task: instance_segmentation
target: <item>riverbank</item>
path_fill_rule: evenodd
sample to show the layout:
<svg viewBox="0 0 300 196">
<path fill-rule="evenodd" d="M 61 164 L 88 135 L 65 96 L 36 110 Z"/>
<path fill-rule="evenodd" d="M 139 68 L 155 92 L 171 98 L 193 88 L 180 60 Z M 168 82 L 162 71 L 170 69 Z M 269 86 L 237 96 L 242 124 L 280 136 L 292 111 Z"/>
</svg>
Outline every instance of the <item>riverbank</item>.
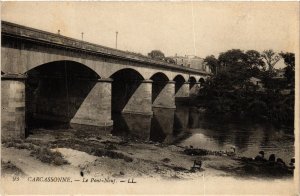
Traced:
<svg viewBox="0 0 300 196">
<path fill-rule="evenodd" d="M 283 179 L 290 178 L 293 176 L 284 174 L 279 175 L 254 171 L 250 170 L 242 162 L 227 155 L 222 156 L 210 154 L 201 156 L 191 156 L 184 153 L 185 146 L 168 145 L 138 140 L 130 140 L 106 134 L 99 136 L 88 134 L 71 129 L 62 129 L 60 130 L 37 130 L 25 140 L 12 140 L 2 141 L 2 176 L 18 175 L 22 177 L 37 175 L 69 175 L 79 177 L 106 177 L 108 176 L 116 178 L 146 178 L 172 180 L 194 180 L 204 176 L 209 177 L 232 177 L 242 179 Z M 195 160 L 203 162 L 200 170 L 195 171 L 191 169 Z"/>
</svg>

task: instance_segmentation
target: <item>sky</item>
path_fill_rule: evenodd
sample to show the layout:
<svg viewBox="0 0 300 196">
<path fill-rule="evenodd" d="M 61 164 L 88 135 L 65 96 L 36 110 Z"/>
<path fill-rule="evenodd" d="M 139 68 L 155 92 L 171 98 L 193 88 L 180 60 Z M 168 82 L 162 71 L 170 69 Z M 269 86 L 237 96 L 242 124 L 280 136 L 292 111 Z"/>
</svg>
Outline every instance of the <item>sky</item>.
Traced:
<svg viewBox="0 0 300 196">
<path fill-rule="evenodd" d="M 256 50 L 260 52 L 267 49 L 272 49 L 277 52 L 283 51 L 294 52 L 296 46 L 295 39 L 299 31 L 298 23 L 299 17 L 299 3 L 295 2 L 193 2 L 180 2 L 173 2 L 3 2 L 1 9 L 1 16 L 3 20 L 55 33 L 59 29 L 62 35 L 74 38 L 81 39 L 81 32 L 85 33 L 82 38 L 86 41 L 114 48 L 116 40 L 116 31 L 118 31 L 118 49 L 146 54 L 155 49 L 161 50 L 167 56 L 182 55 L 196 55 L 204 58 L 208 55 L 216 55 L 229 49 Z"/>
</svg>

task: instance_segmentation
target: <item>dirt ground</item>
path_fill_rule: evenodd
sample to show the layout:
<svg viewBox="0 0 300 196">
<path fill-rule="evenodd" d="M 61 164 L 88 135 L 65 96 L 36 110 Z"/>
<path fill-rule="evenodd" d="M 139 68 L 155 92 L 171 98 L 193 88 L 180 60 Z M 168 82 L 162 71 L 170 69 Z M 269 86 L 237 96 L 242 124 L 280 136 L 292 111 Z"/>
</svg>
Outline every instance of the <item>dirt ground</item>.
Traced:
<svg viewBox="0 0 300 196">
<path fill-rule="evenodd" d="M 2 141 L 2 177 L 12 176 L 11 175 L 23 177 L 37 175 L 50 176 L 65 175 L 63 176 L 94 177 L 105 177 L 110 176 L 116 178 L 147 178 L 173 180 L 186 180 L 197 179 L 204 176 L 209 177 L 224 177 L 229 176 L 240 179 L 247 178 L 291 178 L 292 175 L 283 174 L 277 175 L 269 175 L 260 171 L 249 170 L 243 163 L 233 157 L 225 155 L 213 155 L 193 156 L 183 153 L 186 147 L 148 142 L 118 137 L 107 134 L 96 135 L 83 133 L 72 129 L 69 130 L 65 129 L 52 131 L 40 129 L 35 132 L 24 140 L 8 140 Z M 202 163 L 201 169 L 191 169 L 195 160 Z"/>
</svg>

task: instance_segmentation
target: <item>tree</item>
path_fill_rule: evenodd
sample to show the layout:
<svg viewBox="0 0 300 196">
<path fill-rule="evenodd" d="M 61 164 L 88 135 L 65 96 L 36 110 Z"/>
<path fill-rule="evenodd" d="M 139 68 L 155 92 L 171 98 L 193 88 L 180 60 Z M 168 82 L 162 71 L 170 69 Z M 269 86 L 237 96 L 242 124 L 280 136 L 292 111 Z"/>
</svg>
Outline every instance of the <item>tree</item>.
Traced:
<svg viewBox="0 0 300 196">
<path fill-rule="evenodd" d="M 281 52 L 280 55 L 284 60 L 284 62 L 287 66 L 291 66 L 291 67 L 295 68 L 295 54 L 293 53 L 287 52 L 285 53 Z"/>
<path fill-rule="evenodd" d="M 285 53 L 281 52 L 280 55 L 284 60 L 284 62 L 287 66 L 284 68 L 285 72 L 284 75 L 286 78 L 287 82 L 293 86 L 294 86 L 295 76 L 295 55 L 296 54 L 287 52 Z"/>
<path fill-rule="evenodd" d="M 245 52 L 246 56 L 247 60 L 246 59 L 248 66 L 249 64 L 252 68 L 256 67 L 260 69 L 265 69 L 265 64 L 260 53 L 257 51 L 253 50 L 249 50 Z"/>
<path fill-rule="evenodd" d="M 230 84 L 236 87 L 242 88 L 246 86 L 246 82 L 248 81 L 251 76 L 250 75 L 250 68 L 251 68 L 247 63 L 247 57 L 245 53 L 241 50 L 237 49 L 232 49 L 220 54 L 218 58 L 219 63 L 221 68 L 221 72 L 226 72 L 229 74 L 229 78 Z"/>
<path fill-rule="evenodd" d="M 246 56 L 246 63 L 250 70 L 250 75 L 254 77 L 259 78 L 261 77 L 263 71 L 265 71 L 266 64 L 265 63 L 262 58 L 260 53 L 258 51 L 254 50 L 249 50 L 245 52 Z"/>
<path fill-rule="evenodd" d="M 247 63 L 246 65 L 247 57 L 246 55 L 242 50 L 238 49 L 232 49 L 220 54 L 218 58 L 219 63 L 221 67 L 221 69 L 230 70 L 234 70 L 242 68 L 246 68 Z"/>
<path fill-rule="evenodd" d="M 159 50 L 152 50 L 149 54 L 148 52 L 148 57 L 159 60 L 164 60 L 165 56 L 164 53 Z"/>
<path fill-rule="evenodd" d="M 213 74 L 217 74 L 218 69 L 219 65 L 218 59 L 216 59 L 214 55 L 209 55 L 211 56 L 207 56 L 204 60 L 205 63 L 209 66 L 212 71 Z"/>
<path fill-rule="evenodd" d="M 266 62 L 268 66 L 268 70 L 271 72 L 273 72 L 274 66 L 280 59 L 280 58 L 281 57 L 272 50 L 271 49 L 263 51 L 261 55 L 263 59 L 265 59 Z"/>
<path fill-rule="evenodd" d="M 265 58 L 255 50 L 243 51 L 238 49 L 234 49 L 221 53 L 217 59 L 212 56 L 205 57 L 205 62 L 216 67 L 222 67 L 222 71 L 218 69 L 218 73 L 210 77 L 199 91 L 199 102 L 202 107 L 206 108 L 206 114 L 211 115 L 214 117 L 217 115 L 247 118 L 252 118 L 262 120 L 268 120 L 272 122 L 280 123 L 288 125 L 293 125 L 294 103 L 294 96 L 293 91 L 288 95 L 282 94 L 281 91 L 284 87 L 274 80 L 275 72 L 273 71 L 267 71 L 263 68 L 268 64 L 270 70 L 273 70 L 273 67 L 280 57 L 276 57 L 276 55 L 272 50 L 264 51 Z M 290 53 L 282 53 L 281 55 L 287 65 L 286 72 L 291 77 L 290 71 L 295 69 L 294 54 Z M 262 80 L 264 84 L 265 89 L 260 89 L 250 78 L 254 76 Z M 269 60 L 265 63 L 263 58 L 268 59 Z"/>
</svg>

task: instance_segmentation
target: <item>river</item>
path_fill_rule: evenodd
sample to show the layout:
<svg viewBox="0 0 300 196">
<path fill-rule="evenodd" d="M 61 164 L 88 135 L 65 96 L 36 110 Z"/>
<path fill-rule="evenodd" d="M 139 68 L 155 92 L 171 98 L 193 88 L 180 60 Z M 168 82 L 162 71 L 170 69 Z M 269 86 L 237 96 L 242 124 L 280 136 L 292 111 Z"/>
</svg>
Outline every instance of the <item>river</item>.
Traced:
<svg viewBox="0 0 300 196">
<path fill-rule="evenodd" d="M 265 152 L 265 157 L 268 158 L 270 154 L 275 154 L 276 158 L 282 158 L 287 164 L 293 156 L 294 158 L 294 131 L 290 128 L 276 127 L 269 123 L 263 122 L 257 122 L 241 120 L 231 121 L 225 120 L 218 118 L 205 118 L 203 113 L 195 108 L 190 108 L 186 106 L 178 106 L 176 110 L 172 109 L 153 108 L 153 116 L 148 116 L 129 114 L 113 115 L 114 125 L 112 132 L 115 135 L 130 137 L 145 141 L 150 140 L 154 142 L 169 144 L 174 144 L 182 146 L 192 146 L 195 148 L 199 148 L 211 150 L 229 150 L 234 145 L 236 152 L 239 156 L 254 157 L 262 150 Z"/>
</svg>

